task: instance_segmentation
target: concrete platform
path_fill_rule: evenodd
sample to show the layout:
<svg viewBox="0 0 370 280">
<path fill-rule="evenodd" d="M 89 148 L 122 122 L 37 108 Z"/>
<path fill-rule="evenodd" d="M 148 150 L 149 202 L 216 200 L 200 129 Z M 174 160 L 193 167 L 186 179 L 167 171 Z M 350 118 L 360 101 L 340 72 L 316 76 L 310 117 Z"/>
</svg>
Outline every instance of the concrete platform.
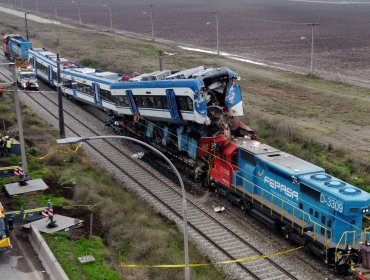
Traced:
<svg viewBox="0 0 370 280">
<path fill-rule="evenodd" d="M 21 186 L 18 182 L 14 183 L 6 184 L 5 186 L 5 190 L 8 194 L 10 196 L 27 193 L 32 192 L 42 191 L 48 189 L 48 187 L 45 182 L 41 179 L 34 179 L 36 180 L 31 180 L 27 181 L 27 185 L 23 186 Z"/>
<path fill-rule="evenodd" d="M 83 221 L 78 219 L 72 218 L 69 217 L 56 214 L 55 216 L 54 214 L 54 220 L 58 226 L 59 227 L 51 228 L 46 228 L 49 223 L 49 218 L 44 218 L 27 224 L 23 225 L 23 228 L 29 229 L 31 225 L 32 225 L 37 228 L 40 232 L 48 233 L 63 232 L 69 231 L 71 229 L 80 227 L 83 225 Z"/>
</svg>

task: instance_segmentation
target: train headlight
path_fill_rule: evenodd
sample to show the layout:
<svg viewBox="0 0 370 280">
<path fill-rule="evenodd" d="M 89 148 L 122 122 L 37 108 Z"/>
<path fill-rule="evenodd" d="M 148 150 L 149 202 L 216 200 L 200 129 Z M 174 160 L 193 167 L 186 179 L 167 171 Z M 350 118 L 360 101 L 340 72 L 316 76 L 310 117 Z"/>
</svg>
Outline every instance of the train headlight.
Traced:
<svg viewBox="0 0 370 280">
<path fill-rule="evenodd" d="M 39 86 L 38 83 L 35 83 L 35 86 L 38 87 Z"/>
<path fill-rule="evenodd" d="M 350 253 L 352 249 L 352 246 L 350 245 L 349 244 L 347 248 L 348 252 L 349 253 Z"/>
</svg>

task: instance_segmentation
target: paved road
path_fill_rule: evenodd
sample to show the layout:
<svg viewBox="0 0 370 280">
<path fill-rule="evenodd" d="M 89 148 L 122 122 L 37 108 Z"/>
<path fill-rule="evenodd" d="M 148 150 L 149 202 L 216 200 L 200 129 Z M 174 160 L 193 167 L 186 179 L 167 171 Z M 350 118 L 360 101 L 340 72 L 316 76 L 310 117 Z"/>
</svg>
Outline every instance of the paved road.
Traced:
<svg viewBox="0 0 370 280">
<path fill-rule="evenodd" d="M 13 280 L 48 280 L 49 278 L 44 269 L 39 261 L 37 256 L 28 241 L 27 233 L 23 232 L 20 227 L 17 226 L 11 234 L 11 240 L 13 248 L 12 250 L 0 253 L 0 279 Z M 0 72 L 6 74 L 4 75 L 10 76 L 9 72 L 5 67 L 0 67 Z M 1 56 L 0 58 L 0 63 L 5 61 Z M 0 75 L 0 80 L 4 78 Z"/>
<path fill-rule="evenodd" d="M 11 235 L 13 248 L 12 250 L 6 252 L 0 253 L 0 279 L 13 280 L 46 280 L 50 279 L 40 263 L 29 242 L 28 243 L 27 233 L 22 232 L 18 227 Z"/>
</svg>

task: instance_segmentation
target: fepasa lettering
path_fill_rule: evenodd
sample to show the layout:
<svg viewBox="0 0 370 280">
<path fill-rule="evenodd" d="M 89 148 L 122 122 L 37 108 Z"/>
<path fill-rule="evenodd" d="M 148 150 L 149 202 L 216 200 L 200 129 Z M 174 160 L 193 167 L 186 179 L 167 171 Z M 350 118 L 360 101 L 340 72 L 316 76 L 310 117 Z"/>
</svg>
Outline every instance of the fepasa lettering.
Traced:
<svg viewBox="0 0 370 280">
<path fill-rule="evenodd" d="M 298 201 L 298 192 L 293 190 L 293 189 L 286 186 L 287 185 L 282 184 L 279 182 L 274 180 L 267 176 L 265 176 L 264 179 L 264 183 L 267 183 L 272 189 L 277 190 L 281 192 L 287 196 Z"/>
</svg>

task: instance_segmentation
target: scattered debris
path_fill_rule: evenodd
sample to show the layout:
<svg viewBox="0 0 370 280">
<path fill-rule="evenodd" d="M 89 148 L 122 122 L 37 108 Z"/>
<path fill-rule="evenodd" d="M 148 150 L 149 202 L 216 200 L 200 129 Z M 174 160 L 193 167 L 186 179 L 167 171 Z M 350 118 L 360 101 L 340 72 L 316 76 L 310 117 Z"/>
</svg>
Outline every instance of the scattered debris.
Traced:
<svg viewBox="0 0 370 280">
<path fill-rule="evenodd" d="M 91 255 L 86 255 L 84 256 L 78 257 L 79 262 L 83 264 L 86 263 L 94 262 L 95 260 L 95 258 Z"/>
<path fill-rule="evenodd" d="M 132 158 L 140 159 L 143 158 L 143 157 L 145 153 L 143 152 L 136 152 L 138 153 L 134 153 L 132 156 Z"/>
<path fill-rule="evenodd" d="M 213 206 L 214 211 L 217 213 L 223 212 L 225 209 L 225 207 L 219 206 Z"/>
</svg>

